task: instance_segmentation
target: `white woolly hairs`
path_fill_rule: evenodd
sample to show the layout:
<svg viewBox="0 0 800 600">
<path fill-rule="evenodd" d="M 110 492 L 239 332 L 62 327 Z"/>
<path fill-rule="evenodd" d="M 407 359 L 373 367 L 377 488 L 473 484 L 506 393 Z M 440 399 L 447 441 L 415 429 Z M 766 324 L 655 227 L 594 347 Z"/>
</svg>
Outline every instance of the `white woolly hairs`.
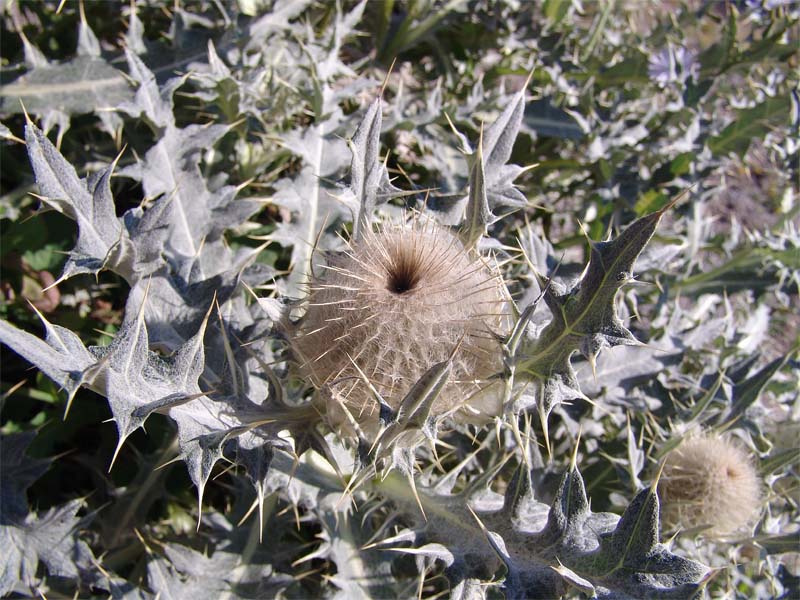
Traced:
<svg viewBox="0 0 800 600">
<path fill-rule="evenodd" d="M 662 521 L 667 528 L 707 528 L 704 533 L 722 536 L 739 531 L 752 524 L 758 512 L 761 496 L 759 477 L 746 450 L 723 437 L 712 434 L 703 434 L 689 437 L 681 442 L 679 446 L 667 454 L 658 487 L 662 510 Z"/>
<path fill-rule="evenodd" d="M 344 253 L 329 261 L 311 281 L 306 313 L 299 323 L 287 326 L 292 349 L 303 374 L 342 402 L 360 422 L 377 422 L 377 404 L 354 362 L 389 405 L 396 409 L 412 385 L 433 365 L 446 359 L 459 344 L 449 381 L 434 404 L 431 414 L 443 414 L 462 407 L 488 386 L 487 378 L 503 369 L 498 335 L 506 334 L 510 324 L 506 289 L 501 277 L 482 257 L 465 249 L 457 237 L 431 221 L 409 225 L 385 226 L 376 232 L 366 231 L 360 240 L 350 244 Z M 337 408 L 327 406 L 329 414 Z"/>
</svg>

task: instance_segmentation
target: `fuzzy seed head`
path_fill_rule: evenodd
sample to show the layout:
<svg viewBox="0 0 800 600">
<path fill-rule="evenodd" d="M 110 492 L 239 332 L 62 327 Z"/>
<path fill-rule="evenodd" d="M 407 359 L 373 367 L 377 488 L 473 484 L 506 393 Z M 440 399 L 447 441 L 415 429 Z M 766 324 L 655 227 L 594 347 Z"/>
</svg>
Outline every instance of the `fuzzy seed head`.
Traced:
<svg viewBox="0 0 800 600">
<path fill-rule="evenodd" d="M 658 487 L 662 510 L 662 521 L 666 528 L 707 528 L 706 534 L 723 536 L 739 531 L 752 524 L 757 515 L 761 497 L 759 479 L 755 468 L 746 450 L 727 439 L 716 435 L 708 434 L 687 438 L 667 455 Z"/>
<path fill-rule="evenodd" d="M 386 227 L 377 232 L 367 231 L 359 241 L 350 244 L 343 254 L 331 259 L 311 281 L 306 313 L 298 323 L 288 325 L 291 347 L 304 375 L 345 405 L 358 422 L 377 424 L 379 407 L 358 368 L 391 407 L 396 409 L 415 382 L 432 366 L 447 359 L 457 347 L 449 380 L 434 404 L 431 415 L 447 413 L 470 404 L 471 398 L 486 397 L 487 378 L 502 370 L 501 351 L 497 336 L 506 334 L 510 325 L 506 290 L 502 279 L 484 258 L 466 250 L 456 236 L 439 226 L 429 223 Z M 335 406 L 325 407 L 330 420 L 340 422 Z"/>
</svg>

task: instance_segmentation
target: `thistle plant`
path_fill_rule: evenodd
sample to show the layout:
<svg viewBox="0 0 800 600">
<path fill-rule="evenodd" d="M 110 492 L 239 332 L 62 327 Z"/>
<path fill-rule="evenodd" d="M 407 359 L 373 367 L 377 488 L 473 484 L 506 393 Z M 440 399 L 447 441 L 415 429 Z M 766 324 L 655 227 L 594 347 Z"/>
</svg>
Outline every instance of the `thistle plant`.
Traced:
<svg viewBox="0 0 800 600">
<path fill-rule="evenodd" d="M 98 5 L 9 7 L 21 75 L 2 91 L 4 176 L 16 189 L 2 198 L 4 363 L 0 502 L 0 594 L 133 597 L 506 597 L 691 598 L 707 593 L 792 597 L 797 585 L 790 568 L 797 549 L 796 448 L 798 371 L 795 317 L 799 281 L 794 120 L 795 8 L 712 6 L 670 13 L 561 4 L 452 3 L 424 12 L 395 3 L 258 2 L 126 5 L 122 24 Z M 787 170 L 770 180 L 765 229 L 732 218 L 722 233 L 713 212 L 732 163 Z M 74 20 L 77 51 L 36 24 Z M 680 48 L 681 72 L 662 69 Z"/>
</svg>

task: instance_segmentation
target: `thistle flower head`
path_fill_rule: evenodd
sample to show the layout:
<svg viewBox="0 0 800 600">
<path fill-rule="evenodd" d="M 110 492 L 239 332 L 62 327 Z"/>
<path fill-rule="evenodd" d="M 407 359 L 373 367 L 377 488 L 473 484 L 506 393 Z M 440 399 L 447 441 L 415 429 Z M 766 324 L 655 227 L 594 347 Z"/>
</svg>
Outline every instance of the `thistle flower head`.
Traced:
<svg viewBox="0 0 800 600">
<path fill-rule="evenodd" d="M 760 505 L 761 494 L 758 475 L 750 458 L 745 450 L 731 441 L 718 435 L 707 434 L 689 437 L 667 455 L 658 487 L 662 510 L 662 521 L 667 528 L 707 528 L 706 534 L 715 535 L 726 535 L 740 530 L 753 523 Z"/>
<path fill-rule="evenodd" d="M 457 237 L 431 222 L 385 227 L 376 232 L 367 231 L 341 254 L 331 259 L 311 281 L 306 313 L 298 323 L 287 325 L 291 346 L 303 374 L 342 403 L 360 423 L 377 422 L 379 406 L 370 389 L 370 384 L 392 408 L 396 409 L 415 382 L 433 365 L 448 358 L 454 352 L 451 376 L 432 408 L 431 414 L 444 414 L 464 407 L 488 388 L 488 378 L 502 369 L 500 346 L 497 336 L 509 330 L 507 295 L 502 279 L 484 258 L 465 249 Z M 336 407 L 326 406 L 329 416 L 336 413 Z"/>
</svg>

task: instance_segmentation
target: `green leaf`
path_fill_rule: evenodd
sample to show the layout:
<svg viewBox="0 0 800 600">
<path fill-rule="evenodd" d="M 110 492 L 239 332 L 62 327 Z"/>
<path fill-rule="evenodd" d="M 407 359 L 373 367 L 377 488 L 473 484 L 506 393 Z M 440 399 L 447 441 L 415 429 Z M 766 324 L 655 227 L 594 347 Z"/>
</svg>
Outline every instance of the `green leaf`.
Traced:
<svg viewBox="0 0 800 600">
<path fill-rule="evenodd" d="M 65 247 L 61 244 L 47 243 L 37 250 L 29 250 L 22 254 L 23 259 L 34 271 L 47 271 L 52 272 L 56 270 L 63 264 L 65 257 Z"/>
<path fill-rule="evenodd" d="M 688 173 L 691 165 L 695 158 L 695 153 L 691 152 L 684 152 L 676 157 L 670 164 L 670 171 L 673 176 L 677 177 Z"/>
<path fill-rule="evenodd" d="M 735 60 L 739 64 L 775 63 L 780 64 L 787 61 L 793 56 L 798 54 L 798 45 L 792 42 L 791 36 L 787 40 L 786 32 L 791 23 L 787 19 L 782 22 L 774 24 L 770 27 L 771 35 L 755 43 L 741 52 Z"/>
<path fill-rule="evenodd" d="M 466 0 L 449 0 L 446 5 L 435 8 L 428 7 L 426 3 L 409 3 L 408 13 L 403 20 L 395 33 L 387 39 L 385 44 L 379 51 L 378 59 L 383 62 L 392 60 L 405 50 L 412 47 L 426 36 L 436 30 L 446 17 L 466 4 Z M 419 20 L 424 14 L 425 18 Z M 422 10 L 417 10 L 419 6 Z"/>
<path fill-rule="evenodd" d="M 755 107 L 738 111 L 733 121 L 717 136 L 710 138 L 707 144 L 712 153 L 717 156 L 721 156 L 734 152 L 742 156 L 748 149 L 753 139 L 761 139 L 774 128 L 785 127 L 789 122 L 789 116 L 797 101 L 788 95 L 769 98 Z"/>
<path fill-rule="evenodd" d="M 610 87 L 620 85 L 627 83 L 644 83 L 649 81 L 648 68 L 648 56 L 639 50 L 635 50 L 629 56 L 619 63 L 597 74 L 597 83 L 603 87 Z"/>
<path fill-rule="evenodd" d="M 781 265 L 794 270 L 800 269 L 800 252 L 791 247 L 783 250 L 775 250 L 771 248 L 744 247 L 734 253 L 730 260 L 716 268 L 673 282 L 670 289 L 672 295 L 678 293 L 698 296 L 707 293 L 717 293 L 724 290 L 730 293 L 741 290 L 757 290 L 771 287 L 780 279 L 776 271 L 776 265 Z"/>
<path fill-rule="evenodd" d="M 705 95 L 709 90 L 714 82 L 714 78 L 708 77 L 709 78 L 702 79 L 696 84 L 692 78 L 687 81 L 683 96 L 684 102 L 687 107 L 695 107 L 698 103 Z"/>
<path fill-rule="evenodd" d="M 372 8 L 376 9 L 377 15 L 376 47 L 383 48 L 385 44 L 387 35 L 389 32 L 394 4 L 394 0 L 384 0 L 383 2 L 377 3 L 373 3 Z"/>
<path fill-rule="evenodd" d="M 551 22 L 551 26 L 558 26 L 568 13 L 571 4 L 571 0 L 545 0 L 543 7 L 543 11 L 545 15 Z"/>
<path fill-rule="evenodd" d="M 655 189 L 650 189 L 641 196 L 637 201 L 634 208 L 637 214 L 642 215 L 651 213 L 664 207 L 669 201 L 669 196 L 663 192 Z"/>
<path fill-rule="evenodd" d="M 19 220 L 8 223 L 8 227 L 2 232 L 2 240 L 0 254 L 4 259 L 12 253 L 21 255 L 24 261 L 35 270 L 45 270 L 55 273 L 68 257 L 66 252 L 74 241 L 74 224 L 69 218 L 56 211 L 45 211 L 40 213 L 34 218 Z"/>
<path fill-rule="evenodd" d="M 0 440 L 0 461 L 3 485 L 0 489 L 0 508 L 5 519 L 19 518 L 23 520 L 28 512 L 28 506 L 26 494 L 27 489 L 47 471 L 53 459 L 44 459 L 30 458 L 26 453 L 27 448 L 36 436 L 35 432 L 29 431 L 22 433 L 3 436 Z"/>
</svg>

